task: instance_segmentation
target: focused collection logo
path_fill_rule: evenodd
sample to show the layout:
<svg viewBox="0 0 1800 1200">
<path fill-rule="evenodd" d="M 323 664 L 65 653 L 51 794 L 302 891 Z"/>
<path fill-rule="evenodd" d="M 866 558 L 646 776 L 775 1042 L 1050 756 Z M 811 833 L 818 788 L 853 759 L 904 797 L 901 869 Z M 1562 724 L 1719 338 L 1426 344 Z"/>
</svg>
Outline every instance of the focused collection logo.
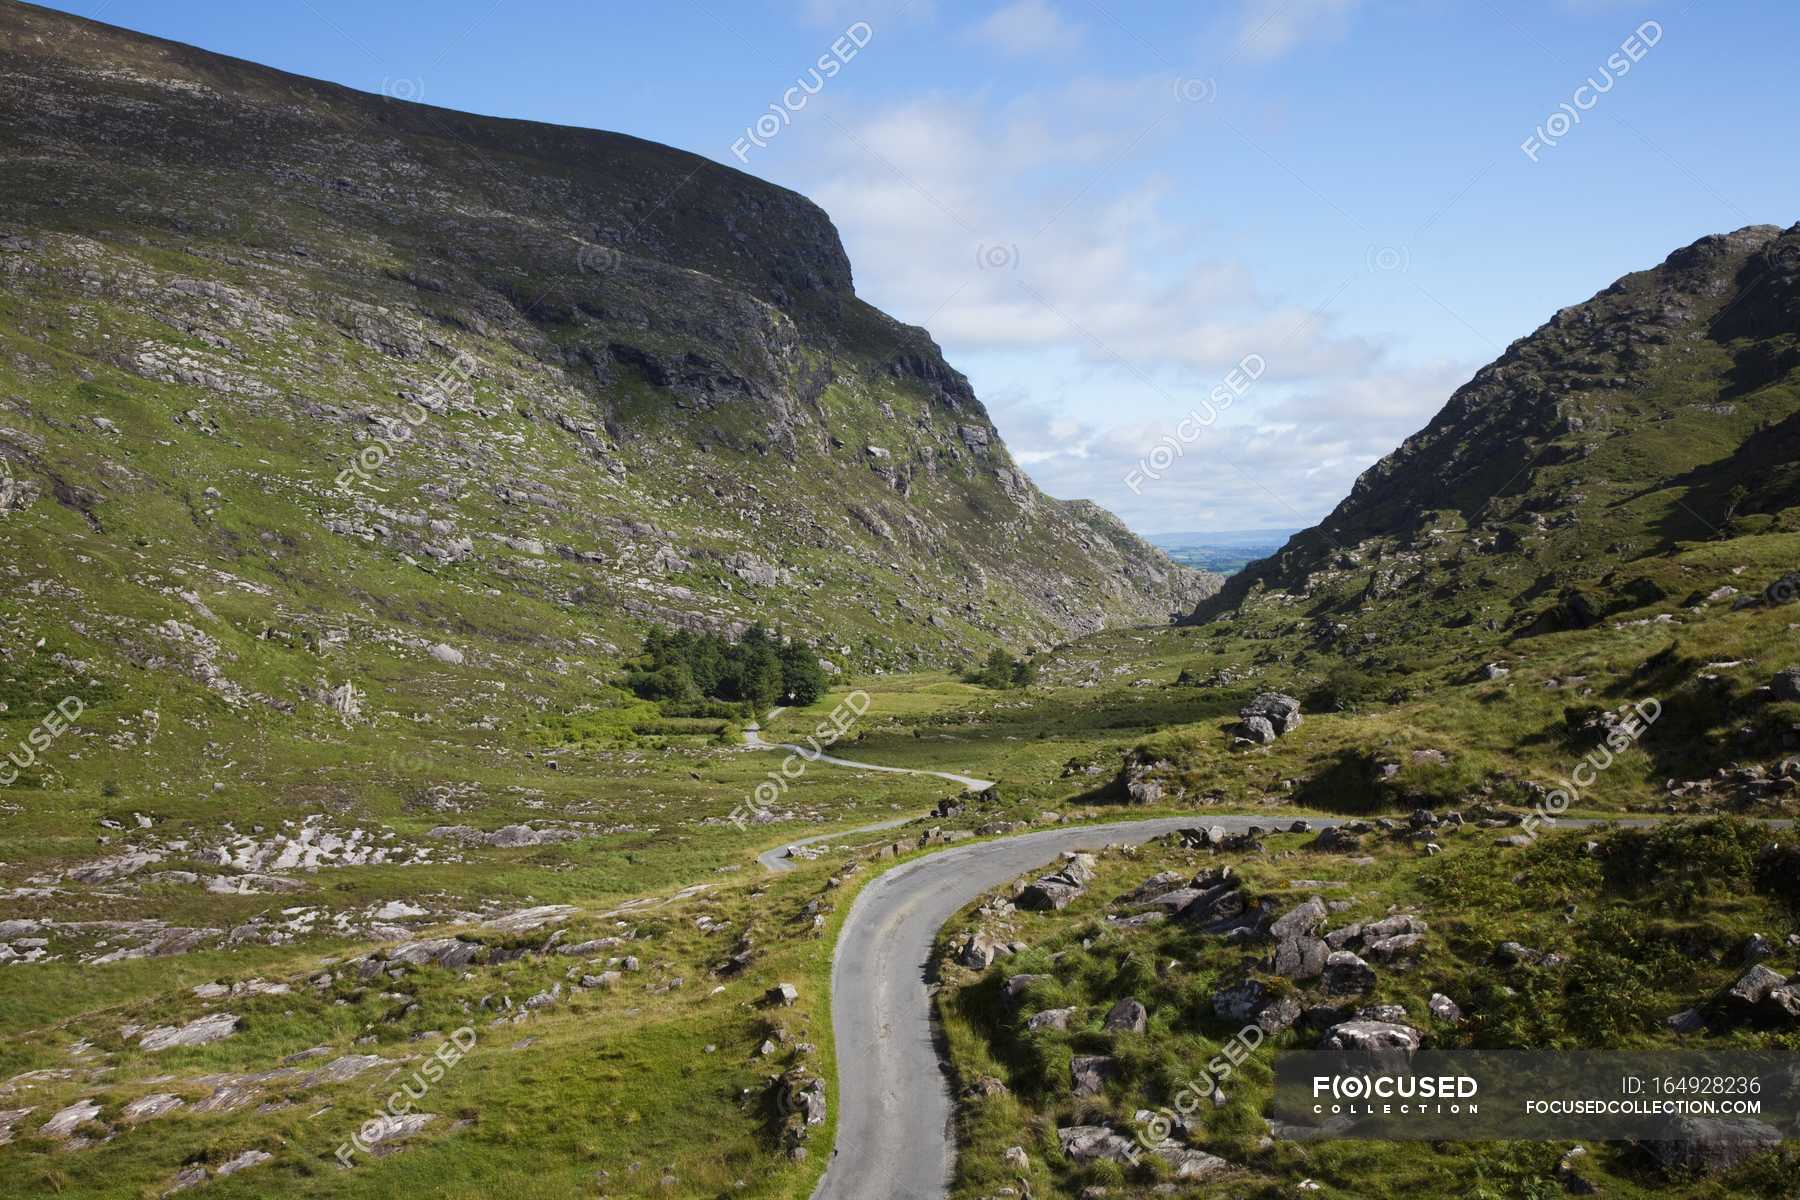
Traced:
<svg viewBox="0 0 1800 1200">
<path fill-rule="evenodd" d="M 1478 1115 L 1479 1080 L 1468 1075 L 1375 1075 L 1365 1074 L 1313 1075 L 1311 1086 L 1315 1116 L 1363 1116 Z"/>
</svg>

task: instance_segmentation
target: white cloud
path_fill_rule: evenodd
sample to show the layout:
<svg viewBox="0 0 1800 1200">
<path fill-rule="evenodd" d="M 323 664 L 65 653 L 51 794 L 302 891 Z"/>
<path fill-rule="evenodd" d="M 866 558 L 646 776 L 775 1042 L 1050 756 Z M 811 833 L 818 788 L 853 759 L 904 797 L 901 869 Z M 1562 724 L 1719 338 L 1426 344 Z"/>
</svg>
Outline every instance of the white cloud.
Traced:
<svg viewBox="0 0 1800 1200">
<path fill-rule="evenodd" d="M 1346 334 L 1338 324 L 1368 277 L 1330 278 L 1315 295 L 1273 295 L 1207 215 L 1157 174 L 1165 151 L 1193 152 L 1180 131 L 1196 108 L 1181 103 L 1167 78 L 1083 78 L 1031 94 L 924 94 L 871 112 L 831 106 L 794 181 L 834 217 L 856 268 L 859 293 L 904 321 L 925 325 L 972 380 L 1016 459 L 1051 496 L 1092 498 L 1141 530 L 1303 527 L 1334 508 L 1359 473 L 1424 424 L 1476 364 L 1398 365 L 1384 340 Z M 1163 479 L 1130 490 L 1125 475 L 1251 353 L 1266 361 L 1266 373 L 1218 422 L 1191 441 Z"/>
<path fill-rule="evenodd" d="M 1361 0 L 1247 0 L 1238 24 L 1238 49 L 1250 60 L 1267 62 L 1282 57 L 1305 41 L 1331 41 L 1342 37 L 1347 30 L 1350 16 Z"/>
<path fill-rule="evenodd" d="M 1020 56 L 1040 55 L 1055 56 L 1069 53 L 1081 45 L 1085 33 L 1081 27 L 1071 22 L 1046 0 L 1017 0 L 994 12 L 969 30 L 971 39 L 996 47 L 1009 54 Z"/>
<path fill-rule="evenodd" d="M 884 21 L 917 22 L 928 23 L 936 17 L 936 0 L 801 0 L 800 9 L 803 19 L 817 25 L 843 27 L 854 21 L 863 20 L 878 25 Z"/>
</svg>

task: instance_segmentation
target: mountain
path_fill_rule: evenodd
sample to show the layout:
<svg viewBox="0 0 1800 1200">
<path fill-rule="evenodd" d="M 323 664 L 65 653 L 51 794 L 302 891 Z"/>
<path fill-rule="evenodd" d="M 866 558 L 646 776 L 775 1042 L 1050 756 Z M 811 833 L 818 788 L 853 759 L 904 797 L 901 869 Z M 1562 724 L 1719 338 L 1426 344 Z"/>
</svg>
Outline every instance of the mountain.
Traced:
<svg viewBox="0 0 1800 1200">
<path fill-rule="evenodd" d="M 1233 578 L 1194 612 L 1195 624 L 1222 618 L 1289 625 L 1303 620 L 1319 643 L 1371 647 L 1401 643 L 1440 647 L 1596 624 L 1609 613 L 1684 595 L 1658 563 L 1680 544 L 1800 528 L 1800 227 L 1756 226 L 1698 240 L 1652 269 L 1624 277 L 1585 303 L 1564 309 L 1460 388 L 1428 426 L 1363 474 L 1331 516 Z"/>
<path fill-rule="evenodd" d="M 801 196 L 693 155 L 624 135 L 475 116 L 365 94 L 23 4 L 0 2 L 0 344 L 0 457 L 10 478 L 4 539 L 16 585 L 51 590 L 69 602 L 37 620 L 67 625 L 80 657 L 140 661 L 161 622 L 194 623 L 211 583 L 247 602 L 215 630 L 222 665 L 206 685 L 293 701 L 256 681 L 304 668 L 292 651 L 348 628 L 377 654 L 443 641 L 482 642 L 501 658 L 618 652 L 652 622 L 730 630 L 760 619 L 852 669 L 959 664 L 991 645 L 1045 645 L 1110 624 L 1160 622 L 1193 606 L 1217 581 L 1175 565 L 1094 505 L 1046 498 L 1018 468 L 977 396 L 924 330 L 894 321 L 856 297 L 850 264 L 828 216 Z"/>
</svg>

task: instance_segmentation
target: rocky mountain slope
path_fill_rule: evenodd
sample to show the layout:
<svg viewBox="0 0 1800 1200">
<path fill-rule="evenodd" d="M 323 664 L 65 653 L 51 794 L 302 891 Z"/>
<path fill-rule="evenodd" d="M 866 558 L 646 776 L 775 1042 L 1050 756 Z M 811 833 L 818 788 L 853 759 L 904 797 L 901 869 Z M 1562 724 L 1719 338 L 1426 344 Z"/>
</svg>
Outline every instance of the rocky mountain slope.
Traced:
<svg viewBox="0 0 1800 1200">
<path fill-rule="evenodd" d="M 1237 576 L 1193 614 L 1201 624 L 1228 615 L 1252 625 L 1300 626 L 1318 646 L 1359 653 L 1408 641 L 1412 652 L 1596 624 L 1610 613 L 1677 596 L 1653 564 L 1682 544 L 1800 529 L 1800 231 L 1758 226 L 1699 240 L 1652 269 L 1625 277 L 1586 302 L 1563 310 L 1460 388 L 1429 425 L 1364 474 L 1331 516 Z M 1762 584 L 1745 583 L 1746 602 Z"/>
<path fill-rule="evenodd" d="M 69 602 L 34 618 L 34 637 L 81 611 L 83 649 L 139 660 L 159 624 L 207 625 L 195 587 L 149 577 L 175 567 L 224 579 L 250 611 L 208 634 L 240 667 L 216 666 L 215 690 L 258 692 L 245 667 L 295 670 L 287 652 L 353 625 L 353 640 L 419 647 L 453 634 L 550 655 L 632 646 L 646 621 L 727 629 L 760 618 L 852 669 L 959 663 L 990 644 L 1043 645 L 1111 623 L 1161 621 L 1199 600 L 1212 578 L 1177 567 L 1093 506 L 1046 498 L 1016 466 L 975 394 L 923 330 L 899 324 L 856 298 L 849 263 L 827 216 L 804 198 L 695 156 L 625 136 L 480 117 L 383 99 L 9 1 L 0 11 L 0 460 L 6 467 L 8 588 L 50 589 Z"/>
</svg>

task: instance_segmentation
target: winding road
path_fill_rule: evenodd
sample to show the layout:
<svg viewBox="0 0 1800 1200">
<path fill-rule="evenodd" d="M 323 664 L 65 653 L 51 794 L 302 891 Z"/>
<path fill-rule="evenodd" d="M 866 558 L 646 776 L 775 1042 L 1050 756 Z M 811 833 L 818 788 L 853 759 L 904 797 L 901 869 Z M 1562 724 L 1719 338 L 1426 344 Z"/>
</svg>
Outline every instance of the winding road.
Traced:
<svg viewBox="0 0 1800 1200">
<path fill-rule="evenodd" d="M 935 1034 L 929 982 L 933 947 L 945 922 L 982 893 L 1053 862 L 1064 852 L 1098 849 L 1112 842 L 1141 841 L 1202 823 L 1235 833 L 1288 820 L 1267 814 L 1229 815 L 1209 811 L 1187 815 L 1048 829 L 946 849 L 896 867 L 868 883 L 854 902 L 836 941 L 831 984 L 833 1033 L 837 1050 L 839 1114 L 835 1149 L 812 1200 L 943 1200 L 953 1169 L 952 1098 Z M 764 742 L 755 726 L 746 731 L 746 744 L 756 749 L 798 751 L 812 760 L 858 769 L 933 775 L 980 791 L 992 783 L 953 773 L 878 766 L 818 755 L 797 746 Z M 791 847 L 904 825 L 917 817 L 903 818 L 784 844 L 757 856 L 769 870 L 793 869 L 783 857 Z M 1596 820 L 1564 817 L 1545 827 L 1646 826 L 1660 818 L 1632 817 Z M 1341 824 L 1337 819 L 1307 817 L 1313 829 Z"/>
<path fill-rule="evenodd" d="M 948 849 L 897 867 L 868 884 L 855 901 L 839 935 L 832 971 L 832 1004 L 840 1111 L 835 1152 L 813 1200 L 943 1200 L 953 1164 L 952 1100 L 934 1034 L 928 975 L 937 933 L 953 914 L 985 891 L 1051 862 L 1066 851 L 1096 850 L 1110 842 L 1138 841 L 1202 823 L 1240 832 L 1252 824 L 1270 825 L 1270 817 L 1225 817 L 1209 814 L 1052 829 Z M 1314 819 L 1314 827 L 1336 824 Z"/>
<path fill-rule="evenodd" d="M 768 742 L 762 739 L 760 724 L 750 724 L 744 728 L 745 745 L 748 749 L 770 751 L 787 751 L 798 754 L 809 764 L 817 762 L 853 769 L 889 773 L 931 776 L 959 784 L 970 791 L 981 791 L 993 786 L 995 782 L 952 772 L 878 765 L 834 757 L 791 743 Z M 758 861 L 767 869 L 781 871 L 794 869 L 788 858 L 790 850 L 837 838 L 895 828 L 917 819 L 915 815 L 832 832 L 785 843 L 758 855 Z M 778 707 L 770 711 L 766 719 L 771 721 L 784 710 Z"/>
</svg>

